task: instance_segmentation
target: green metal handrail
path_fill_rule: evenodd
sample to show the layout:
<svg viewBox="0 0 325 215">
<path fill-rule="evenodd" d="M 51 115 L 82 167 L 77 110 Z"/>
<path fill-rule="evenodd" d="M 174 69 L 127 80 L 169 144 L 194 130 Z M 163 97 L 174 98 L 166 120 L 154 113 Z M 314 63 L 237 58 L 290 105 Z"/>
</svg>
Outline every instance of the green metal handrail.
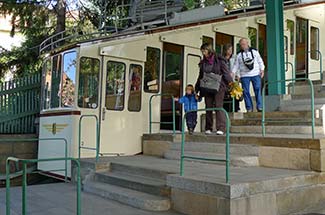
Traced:
<svg viewBox="0 0 325 215">
<path fill-rule="evenodd" d="M 169 94 L 154 94 L 156 95 L 152 95 L 149 100 L 149 131 L 150 135 L 152 132 L 152 125 L 153 123 L 166 124 L 172 124 L 173 126 L 173 134 L 174 136 L 176 131 L 175 108 L 175 100 L 173 95 Z M 152 119 L 152 99 L 155 97 L 160 97 L 166 96 L 171 97 L 172 101 L 172 122 L 153 122 Z"/>
<path fill-rule="evenodd" d="M 100 148 L 99 139 L 99 121 L 97 115 L 83 115 L 79 118 L 79 122 L 78 139 L 78 157 L 80 160 L 81 154 L 81 149 L 94 150 L 96 151 L 96 162 L 98 162 L 99 158 L 99 146 Z M 81 123 L 84 118 L 95 118 L 96 122 L 96 148 L 90 147 L 85 147 L 81 146 L 81 127 L 82 123 Z"/>
<path fill-rule="evenodd" d="M 310 89 L 311 104 L 311 108 L 312 132 L 312 137 L 314 140 L 315 136 L 315 125 L 314 100 L 314 88 L 313 84 L 311 80 L 307 78 L 295 78 L 293 83 L 294 85 L 296 81 L 306 81 L 309 83 Z M 264 137 L 266 133 L 265 128 L 265 121 L 266 123 L 265 116 L 265 89 L 267 85 L 276 83 L 280 83 L 289 81 L 293 81 L 293 79 L 288 79 L 286 80 L 281 80 L 269 82 L 265 83 L 262 90 L 262 99 L 263 104 L 262 113 L 262 133 L 263 137 Z"/>
<path fill-rule="evenodd" d="M 27 211 L 26 197 L 27 177 L 26 168 L 27 170 L 27 164 L 30 163 L 44 162 L 55 161 L 59 161 L 63 160 L 68 161 L 68 160 L 73 161 L 77 163 L 77 215 L 81 215 L 81 183 L 80 168 L 80 164 L 79 159 L 71 158 L 72 157 L 58 158 L 36 159 L 23 159 L 12 157 L 8 157 L 6 161 L 6 215 L 10 215 L 11 208 L 10 203 L 10 164 L 9 166 L 10 161 L 16 162 L 17 163 L 21 162 L 22 164 L 23 169 L 22 190 L 22 215 L 26 215 Z"/>
<path fill-rule="evenodd" d="M 291 80 L 292 78 L 292 83 L 295 83 L 294 82 L 294 80 L 296 76 L 296 73 L 294 68 L 293 63 L 292 63 L 288 61 L 284 63 L 287 64 L 291 66 L 292 77 Z M 293 84 L 292 86 L 292 93 L 296 92 L 295 91 L 295 85 Z"/>
<path fill-rule="evenodd" d="M 0 142 L 14 142 L 23 141 L 27 142 L 42 141 L 63 141 L 65 145 L 65 151 L 64 156 L 67 157 L 68 157 L 68 143 L 66 139 L 67 138 L 12 138 L 8 139 L 0 139 Z M 69 181 L 68 180 L 67 175 L 67 161 L 65 161 L 65 182 Z"/>
<path fill-rule="evenodd" d="M 224 101 L 224 104 L 232 104 L 232 112 L 235 113 L 235 97 L 230 97 L 233 99 L 230 101 Z"/>
<path fill-rule="evenodd" d="M 318 53 L 319 57 L 320 71 L 318 72 L 310 72 L 309 74 L 321 73 L 320 74 L 320 80 L 323 80 L 323 68 L 322 64 L 323 58 L 322 60 L 322 55 L 321 51 L 317 50 L 312 50 L 307 52 L 310 53 L 314 52 Z"/>
<path fill-rule="evenodd" d="M 189 112 L 185 113 L 182 121 L 182 126 L 181 143 L 181 147 L 180 168 L 180 175 L 183 176 L 184 174 L 184 159 L 200 160 L 209 161 L 225 162 L 226 164 L 226 183 L 229 183 L 230 177 L 229 171 L 230 169 L 230 132 L 229 134 L 230 128 L 230 121 L 229 116 L 226 110 L 222 108 L 205 108 L 207 109 L 202 109 L 187 111 Z M 187 156 L 186 157 L 184 147 L 185 149 L 185 122 L 186 114 L 190 113 L 191 112 L 201 112 L 204 111 L 221 111 L 225 114 L 226 118 L 226 159 L 216 159 L 192 156 Z"/>
</svg>

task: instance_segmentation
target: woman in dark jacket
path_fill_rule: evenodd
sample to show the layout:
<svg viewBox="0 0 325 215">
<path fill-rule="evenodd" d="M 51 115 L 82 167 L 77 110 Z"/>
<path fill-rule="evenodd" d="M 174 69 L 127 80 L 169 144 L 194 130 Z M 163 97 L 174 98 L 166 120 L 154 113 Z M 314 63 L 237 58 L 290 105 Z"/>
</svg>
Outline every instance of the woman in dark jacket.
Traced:
<svg viewBox="0 0 325 215">
<path fill-rule="evenodd" d="M 203 55 L 203 60 L 199 63 L 200 68 L 200 72 L 195 88 L 196 92 L 200 94 L 200 97 L 204 97 L 205 99 L 206 108 L 214 108 L 212 107 L 223 108 L 223 100 L 229 84 L 232 82 L 232 77 L 227 65 L 226 60 L 221 56 L 217 56 L 214 52 L 211 45 L 206 43 L 201 46 L 201 50 Z M 203 88 L 200 84 L 201 80 L 205 74 L 210 74 L 208 73 L 212 73 L 223 76 L 222 77 L 220 82 L 220 86 L 218 91 L 211 91 Z M 217 135 L 223 135 L 226 130 L 226 119 L 225 114 L 221 111 L 216 111 L 216 123 Z M 212 134 L 213 120 L 213 116 L 212 111 L 207 111 L 206 116 L 206 121 L 205 134 Z M 216 81 L 215 81 L 218 86 L 217 79 Z"/>
</svg>

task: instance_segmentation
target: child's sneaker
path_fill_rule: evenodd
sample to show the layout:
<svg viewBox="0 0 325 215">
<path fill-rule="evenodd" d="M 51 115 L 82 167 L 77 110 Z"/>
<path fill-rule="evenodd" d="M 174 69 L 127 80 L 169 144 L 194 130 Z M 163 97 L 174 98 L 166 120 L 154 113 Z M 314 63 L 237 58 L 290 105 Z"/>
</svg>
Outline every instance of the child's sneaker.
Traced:
<svg viewBox="0 0 325 215">
<path fill-rule="evenodd" d="M 219 130 L 215 133 L 218 135 L 224 135 L 224 132 L 220 130 Z"/>
<path fill-rule="evenodd" d="M 212 131 L 210 130 L 206 130 L 205 133 L 207 135 L 212 135 Z"/>
</svg>

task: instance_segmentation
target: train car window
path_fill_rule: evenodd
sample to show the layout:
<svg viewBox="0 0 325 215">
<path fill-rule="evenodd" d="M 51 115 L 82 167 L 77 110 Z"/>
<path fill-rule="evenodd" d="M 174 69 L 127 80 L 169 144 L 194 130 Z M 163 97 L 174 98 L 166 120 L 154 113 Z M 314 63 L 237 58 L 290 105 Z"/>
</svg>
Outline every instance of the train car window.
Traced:
<svg viewBox="0 0 325 215">
<path fill-rule="evenodd" d="M 310 42 L 311 54 L 310 52 L 311 59 L 318 60 L 319 60 L 319 56 L 318 52 L 315 51 L 319 50 L 319 29 L 315 27 L 311 27 L 310 38 Z"/>
<path fill-rule="evenodd" d="M 106 90 L 106 96 L 105 105 L 108 110 L 115 110 L 122 111 L 124 108 L 125 86 L 125 78 L 126 68 L 125 64 L 120 62 L 108 61 L 107 64 L 107 69 Z"/>
<path fill-rule="evenodd" d="M 294 21 L 290 20 L 287 20 L 287 29 L 289 30 L 290 34 L 290 55 L 294 55 L 295 49 L 294 45 L 295 41 L 294 37 L 295 33 L 294 35 L 294 30 L 295 26 Z"/>
<path fill-rule="evenodd" d="M 80 68 L 78 94 L 78 106 L 82 108 L 89 108 L 96 109 L 98 106 L 98 94 L 99 78 L 100 66 L 100 62 L 98 59 L 94 58 L 85 57 L 81 57 L 80 60 Z"/>
<path fill-rule="evenodd" d="M 50 108 L 51 94 L 51 76 L 52 78 L 51 69 L 51 59 L 47 59 L 49 60 L 46 60 L 43 66 L 43 72 L 42 77 L 43 79 L 42 84 L 43 82 L 42 93 L 42 109 L 48 109 Z"/>
<path fill-rule="evenodd" d="M 212 37 L 204 36 L 202 38 L 202 44 L 207 43 L 211 45 L 212 45 L 213 48 L 213 38 Z"/>
<path fill-rule="evenodd" d="M 60 107 L 60 93 L 61 75 L 61 68 L 62 56 L 60 55 L 56 55 L 58 56 L 54 56 L 52 62 L 52 67 L 51 86 L 51 99 L 50 108 L 56 108 Z"/>
<path fill-rule="evenodd" d="M 73 107 L 75 104 L 75 98 L 76 78 L 76 59 L 77 55 L 75 51 L 73 52 L 69 52 L 64 54 L 63 61 L 62 85 L 61 92 L 61 107 Z"/>
<path fill-rule="evenodd" d="M 257 48 L 257 29 L 252 27 L 248 27 L 248 36 L 250 40 L 251 44 L 251 47 L 256 48 Z"/>
<path fill-rule="evenodd" d="M 160 53 L 160 49 L 157 48 L 147 47 L 147 54 L 146 61 L 144 66 L 145 70 L 144 79 L 144 91 L 150 93 L 158 93 L 159 91 L 159 87 L 160 67 L 160 60 L 161 58 Z"/>
<path fill-rule="evenodd" d="M 137 112 L 141 110 L 141 101 L 142 77 L 142 66 L 140 65 L 131 64 L 130 66 L 129 75 L 129 91 L 128 106 L 128 110 L 133 112 Z"/>
</svg>

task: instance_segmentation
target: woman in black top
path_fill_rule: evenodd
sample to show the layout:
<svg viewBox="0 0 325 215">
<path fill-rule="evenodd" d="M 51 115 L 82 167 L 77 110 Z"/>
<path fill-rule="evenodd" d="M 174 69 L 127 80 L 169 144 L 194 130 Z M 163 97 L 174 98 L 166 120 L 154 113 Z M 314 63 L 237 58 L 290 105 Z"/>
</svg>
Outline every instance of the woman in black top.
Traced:
<svg viewBox="0 0 325 215">
<path fill-rule="evenodd" d="M 229 84 L 232 82 L 232 77 L 227 65 L 225 58 L 221 56 L 217 56 L 213 50 L 211 45 L 206 43 L 201 46 L 201 50 L 203 55 L 203 60 L 199 63 L 200 69 L 200 73 L 195 87 L 196 91 L 200 94 L 200 97 L 204 97 L 205 99 L 206 108 L 214 108 L 212 107 L 223 108 L 223 100 Z M 208 91 L 200 86 L 200 82 L 204 76 L 204 75 L 209 73 L 213 73 L 218 75 L 222 75 L 222 77 L 219 90 L 215 92 Z M 218 135 L 223 135 L 226 130 L 226 119 L 225 114 L 221 111 L 216 111 L 216 127 Z M 213 116 L 212 111 L 207 111 L 206 116 L 206 121 L 205 134 L 212 134 L 213 122 Z M 217 81 L 215 84 L 218 85 Z"/>
</svg>

